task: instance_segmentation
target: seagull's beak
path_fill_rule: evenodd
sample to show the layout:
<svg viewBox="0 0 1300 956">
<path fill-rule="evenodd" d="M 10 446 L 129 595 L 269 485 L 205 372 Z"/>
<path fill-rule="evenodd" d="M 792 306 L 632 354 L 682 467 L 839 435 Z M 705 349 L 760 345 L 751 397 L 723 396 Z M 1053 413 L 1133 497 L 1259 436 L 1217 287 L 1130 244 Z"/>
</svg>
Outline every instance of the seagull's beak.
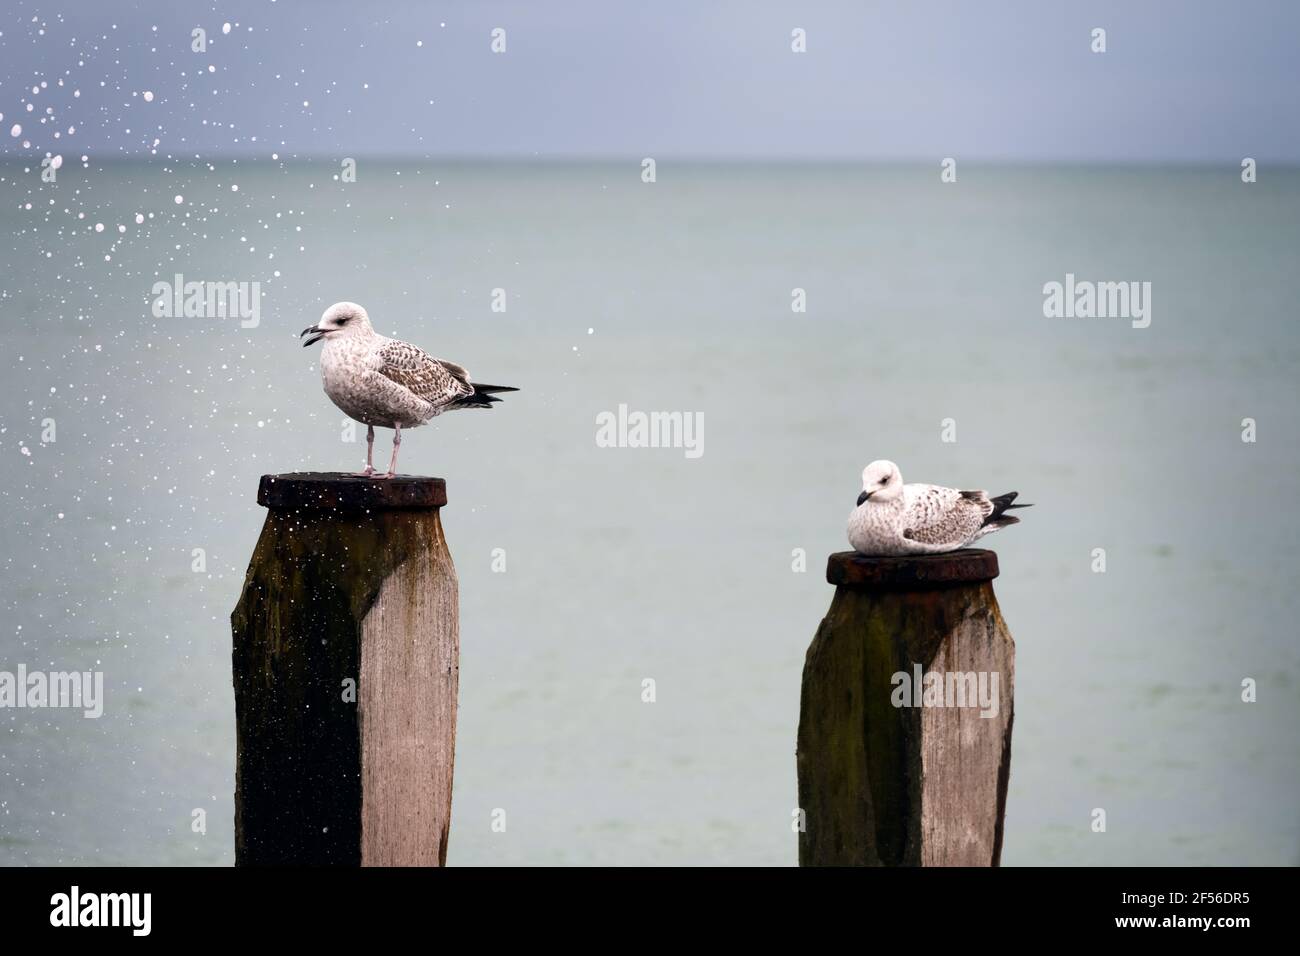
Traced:
<svg viewBox="0 0 1300 956">
<path fill-rule="evenodd" d="M 325 331 L 314 325 L 303 330 L 300 334 L 300 338 L 312 332 L 312 337 L 303 342 L 303 347 L 310 346 L 324 337 Z"/>
<path fill-rule="evenodd" d="M 857 498 L 857 506 L 860 506 L 870 498 L 872 493 L 864 490 Z"/>
</svg>

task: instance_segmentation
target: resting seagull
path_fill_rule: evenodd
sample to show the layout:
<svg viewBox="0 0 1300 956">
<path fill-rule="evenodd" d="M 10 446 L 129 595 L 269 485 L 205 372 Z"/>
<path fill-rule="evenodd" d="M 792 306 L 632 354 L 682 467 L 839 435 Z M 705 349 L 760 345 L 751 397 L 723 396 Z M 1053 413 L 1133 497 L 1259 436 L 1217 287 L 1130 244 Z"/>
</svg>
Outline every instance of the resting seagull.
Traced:
<svg viewBox="0 0 1300 956">
<path fill-rule="evenodd" d="M 324 338 L 320 364 L 325 393 L 350 418 L 367 425 L 367 468 L 358 475 L 383 479 L 394 477 L 403 427 L 414 428 L 447 411 L 465 408 L 488 408 L 499 400 L 494 393 L 518 391 L 512 387 L 487 385 L 471 382 L 469 372 L 460 365 L 432 357 L 415 345 L 376 334 L 364 308 L 352 302 L 339 302 L 326 309 L 319 323 L 304 330 L 299 337 L 311 335 L 302 345 L 309 346 Z M 395 429 L 391 462 L 387 473 L 377 473 L 372 463 L 375 426 Z"/>
<path fill-rule="evenodd" d="M 898 466 L 888 460 L 876 460 L 863 470 L 863 490 L 848 521 L 848 541 L 863 556 L 892 556 L 943 553 L 963 548 L 983 536 L 1018 522 L 1018 518 L 1004 514 L 1007 510 L 1030 506 L 1013 504 L 1018 491 L 991 497 L 984 491 L 964 491 L 928 484 L 904 484 Z"/>
</svg>

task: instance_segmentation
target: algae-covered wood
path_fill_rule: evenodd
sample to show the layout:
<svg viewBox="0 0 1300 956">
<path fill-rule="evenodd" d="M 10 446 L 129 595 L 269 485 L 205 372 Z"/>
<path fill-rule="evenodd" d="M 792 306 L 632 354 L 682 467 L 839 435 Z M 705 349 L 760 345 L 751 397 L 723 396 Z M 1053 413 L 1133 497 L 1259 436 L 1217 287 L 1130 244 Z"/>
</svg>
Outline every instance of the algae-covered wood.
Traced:
<svg viewBox="0 0 1300 956">
<path fill-rule="evenodd" d="M 400 478 L 386 491 L 374 480 L 326 474 L 264 477 L 260 498 L 271 503 L 232 619 L 234 680 L 237 728 L 236 857 L 237 864 L 435 864 L 444 862 L 450 811 L 458 669 L 457 582 L 437 508 L 427 503 L 446 500 L 441 479 Z"/>
<path fill-rule="evenodd" d="M 1013 712 L 1014 646 L 991 587 L 998 568 L 992 551 L 968 550 L 918 558 L 872 559 L 846 553 L 831 556 L 827 580 L 838 584 L 832 603 L 809 648 L 804 668 L 797 750 L 798 790 L 805 825 L 799 837 L 800 865 L 996 865 L 1000 859 Z M 941 695 L 926 705 L 925 691 L 937 677 Z"/>
</svg>

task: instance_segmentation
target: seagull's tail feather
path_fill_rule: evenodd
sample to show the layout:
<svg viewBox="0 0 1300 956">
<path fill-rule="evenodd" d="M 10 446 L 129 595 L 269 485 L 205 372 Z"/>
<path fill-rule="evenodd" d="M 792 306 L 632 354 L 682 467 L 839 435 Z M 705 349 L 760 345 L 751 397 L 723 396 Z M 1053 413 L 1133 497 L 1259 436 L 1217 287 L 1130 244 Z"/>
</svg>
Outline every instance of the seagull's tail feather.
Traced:
<svg viewBox="0 0 1300 956">
<path fill-rule="evenodd" d="M 1007 510 L 1020 508 L 1031 507 L 1032 504 L 1013 504 L 1019 493 L 1015 491 L 992 497 L 988 500 L 993 504 L 993 509 L 983 522 L 983 527 L 1001 528 L 1019 522 L 1018 518 L 1004 514 Z"/>
<path fill-rule="evenodd" d="M 1013 516 L 1005 515 L 998 518 L 985 521 L 981 528 L 979 536 L 1001 529 L 1020 522 L 1020 519 Z"/>
<path fill-rule="evenodd" d="M 472 394 L 452 404 L 451 408 L 490 408 L 492 404 L 502 402 L 500 398 L 495 397 L 495 393 L 519 391 L 516 387 L 487 385 L 475 383 L 470 383 L 474 390 Z"/>
</svg>

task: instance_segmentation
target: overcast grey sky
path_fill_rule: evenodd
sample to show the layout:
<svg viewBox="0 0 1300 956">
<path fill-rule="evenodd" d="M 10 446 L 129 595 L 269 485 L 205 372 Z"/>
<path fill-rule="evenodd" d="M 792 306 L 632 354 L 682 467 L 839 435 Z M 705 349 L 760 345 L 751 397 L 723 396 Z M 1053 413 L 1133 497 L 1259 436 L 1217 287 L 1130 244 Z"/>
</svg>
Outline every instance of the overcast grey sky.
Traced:
<svg viewBox="0 0 1300 956">
<path fill-rule="evenodd" d="M 586 158 L 915 159 L 1112 162 L 1300 161 L 1300 3 L 1289 0 L 1242 2 L 972 2 L 598 2 L 591 0 L 433 3 L 324 0 L 244 0 L 217 2 L 79 0 L 63 3 L 5 0 L 0 31 L 0 155 L 93 154 L 98 157 L 266 155 L 547 156 Z M 1106 53 L 1090 51 L 1092 28 L 1106 29 Z M 207 52 L 191 51 L 191 29 L 207 30 Z M 806 30 L 807 53 L 791 52 L 792 29 Z M 506 52 L 491 52 L 491 30 L 505 29 Z"/>
</svg>

